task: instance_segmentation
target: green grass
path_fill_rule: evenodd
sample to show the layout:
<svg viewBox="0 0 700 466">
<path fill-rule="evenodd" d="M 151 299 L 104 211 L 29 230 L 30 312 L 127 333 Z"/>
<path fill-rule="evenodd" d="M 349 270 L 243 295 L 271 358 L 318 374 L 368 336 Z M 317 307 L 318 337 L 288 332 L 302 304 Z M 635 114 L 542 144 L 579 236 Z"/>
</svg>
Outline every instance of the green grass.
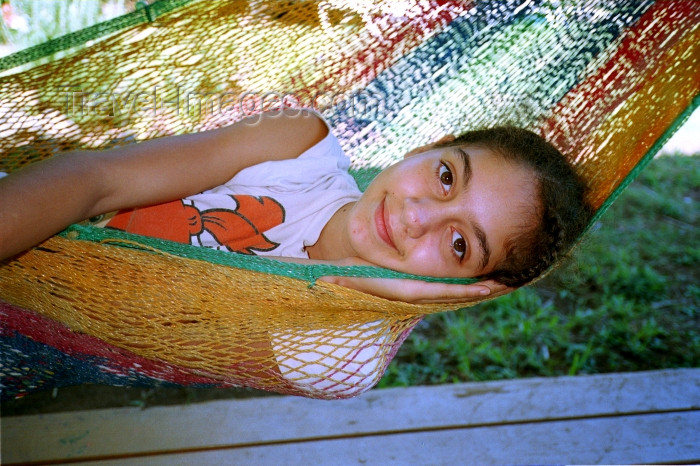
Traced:
<svg viewBox="0 0 700 466">
<path fill-rule="evenodd" d="M 402 347 L 380 383 L 380 387 L 418 385 L 528 377 L 633 371 L 697 366 L 700 359 L 700 247 L 697 203 L 700 199 L 700 155 L 691 156 L 658 156 L 608 211 L 566 263 L 535 285 L 478 306 L 454 312 L 428 316 L 415 330 Z"/>
</svg>

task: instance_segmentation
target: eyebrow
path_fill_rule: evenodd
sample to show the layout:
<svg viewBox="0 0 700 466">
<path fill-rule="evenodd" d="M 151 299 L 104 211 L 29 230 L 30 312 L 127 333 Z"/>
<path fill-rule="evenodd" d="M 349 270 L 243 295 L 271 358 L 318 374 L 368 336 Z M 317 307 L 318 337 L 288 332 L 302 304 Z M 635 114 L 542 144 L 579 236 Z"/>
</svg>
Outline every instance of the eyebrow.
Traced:
<svg viewBox="0 0 700 466">
<path fill-rule="evenodd" d="M 480 263 L 480 270 L 483 270 L 488 264 L 490 259 L 491 251 L 485 233 L 478 223 L 472 221 L 472 227 L 474 231 L 480 246 L 482 254 L 482 257 Z"/>
<path fill-rule="evenodd" d="M 486 235 L 482 227 L 477 222 L 472 220 L 471 225 L 480 246 L 481 252 L 480 270 L 483 270 L 488 264 L 490 259 L 491 251 Z M 471 181 L 472 172 L 469 154 L 459 147 L 455 147 L 455 153 L 459 156 L 463 163 L 463 188 L 467 189 L 470 179 Z"/>
<path fill-rule="evenodd" d="M 463 175 L 462 179 L 463 183 L 463 188 L 466 189 L 471 178 L 472 174 L 470 159 L 469 155 L 462 149 L 459 147 L 455 147 L 455 152 L 461 160 L 463 165 Z"/>
</svg>

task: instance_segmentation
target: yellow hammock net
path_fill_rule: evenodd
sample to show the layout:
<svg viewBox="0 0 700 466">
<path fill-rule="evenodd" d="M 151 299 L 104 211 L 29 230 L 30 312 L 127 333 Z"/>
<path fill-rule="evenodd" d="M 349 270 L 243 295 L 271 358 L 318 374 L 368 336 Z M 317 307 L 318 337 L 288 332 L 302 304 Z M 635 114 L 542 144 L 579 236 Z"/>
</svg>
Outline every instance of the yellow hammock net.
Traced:
<svg viewBox="0 0 700 466">
<path fill-rule="evenodd" d="M 590 186 L 590 200 L 600 214 L 697 105 L 700 88 L 700 3 L 692 0 L 551 2 L 539 1 L 400 1 L 250 2 L 162 0 L 129 14 L 0 60 L 0 171 L 10 172 L 35 161 L 70 149 L 96 149 L 218 127 L 284 102 L 296 106 L 313 107 L 325 115 L 353 162 L 353 172 L 361 186 L 407 151 L 448 134 L 507 122 L 537 131 L 568 155 Z M 19 396 L 31 390 L 86 381 L 115 384 L 171 383 L 204 386 L 245 386 L 319 398 L 342 398 L 359 394 L 376 384 L 397 348 L 423 314 L 463 307 L 454 305 L 413 305 L 389 301 L 315 280 L 326 274 L 394 275 L 376 268 L 348 269 L 293 265 L 76 225 L 17 258 L 0 264 L 1 370 L 3 397 Z"/>
</svg>

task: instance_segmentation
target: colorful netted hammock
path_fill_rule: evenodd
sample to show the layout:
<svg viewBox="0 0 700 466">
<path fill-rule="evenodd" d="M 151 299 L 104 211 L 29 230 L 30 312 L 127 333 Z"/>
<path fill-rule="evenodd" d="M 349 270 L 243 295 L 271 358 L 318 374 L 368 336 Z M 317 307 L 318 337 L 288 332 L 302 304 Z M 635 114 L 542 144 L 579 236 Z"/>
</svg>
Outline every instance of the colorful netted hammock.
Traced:
<svg viewBox="0 0 700 466">
<path fill-rule="evenodd" d="M 700 3 L 694 0 L 640 1 L 372 1 L 211 1 L 161 0 L 125 16 L 0 59 L 0 171 L 10 171 L 62 151 L 79 148 L 104 148 L 167 135 L 199 131 L 225 125 L 280 102 L 316 108 L 327 117 L 353 163 L 359 184 L 412 148 L 467 129 L 509 122 L 538 131 L 566 153 L 589 184 L 597 218 L 698 105 L 700 90 Z M 318 398 L 342 398 L 356 395 L 375 385 L 400 344 L 424 314 L 462 306 L 414 305 L 392 302 L 315 280 L 327 274 L 393 275 L 377 268 L 348 269 L 293 265 L 76 225 L 21 256 L 0 265 L 0 373 L 3 398 L 16 397 L 38 389 L 86 382 L 122 385 L 246 386 Z"/>
</svg>

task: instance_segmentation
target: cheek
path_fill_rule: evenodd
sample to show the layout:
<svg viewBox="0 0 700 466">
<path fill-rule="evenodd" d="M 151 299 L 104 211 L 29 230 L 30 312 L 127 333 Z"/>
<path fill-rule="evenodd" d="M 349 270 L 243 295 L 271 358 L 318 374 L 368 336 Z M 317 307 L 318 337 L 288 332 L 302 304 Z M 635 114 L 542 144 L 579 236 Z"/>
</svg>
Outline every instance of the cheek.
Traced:
<svg viewBox="0 0 700 466">
<path fill-rule="evenodd" d="M 401 166 L 394 170 L 384 185 L 385 190 L 393 195 L 402 197 L 409 196 L 420 196 L 432 194 L 432 191 L 429 191 L 430 183 L 437 182 L 436 174 L 437 168 L 437 162 L 422 161 L 411 158 L 403 162 Z"/>
<path fill-rule="evenodd" d="M 363 245 L 367 244 L 369 237 L 369 228 L 368 219 L 367 219 L 355 212 L 352 212 L 351 216 L 348 220 L 347 226 L 349 239 L 354 250 L 361 252 Z"/>
<path fill-rule="evenodd" d="M 434 275 L 444 273 L 446 264 L 443 256 L 441 253 L 438 238 L 432 237 L 412 246 L 404 258 L 404 263 L 408 269 L 407 272 L 415 274 Z"/>
</svg>

